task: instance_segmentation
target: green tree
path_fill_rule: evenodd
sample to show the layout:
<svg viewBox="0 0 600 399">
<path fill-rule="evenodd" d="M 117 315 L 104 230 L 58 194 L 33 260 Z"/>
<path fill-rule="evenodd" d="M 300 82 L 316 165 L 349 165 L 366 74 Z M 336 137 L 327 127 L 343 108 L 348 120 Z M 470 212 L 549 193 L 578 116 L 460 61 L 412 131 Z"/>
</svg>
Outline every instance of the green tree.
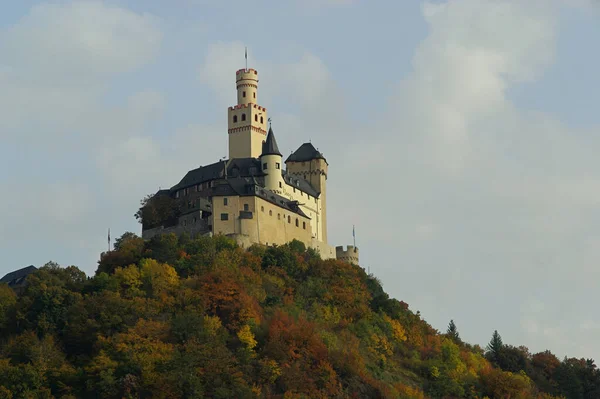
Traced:
<svg viewBox="0 0 600 399">
<path fill-rule="evenodd" d="M 450 338 L 454 340 L 456 342 L 460 342 L 460 338 L 456 325 L 453 320 L 450 320 L 450 322 L 447 329 L 446 335 Z"/>
<path fill-rule="evenodd" d="M 489 360 L 495 364 L 497 364 L 501 351 L 504 345 L 502 341 L 501 337 L 497 330 L 495 330 L 492 336 L 491 340 L 488 344 L 486 348 L 486 356 Z"/>
</svg>

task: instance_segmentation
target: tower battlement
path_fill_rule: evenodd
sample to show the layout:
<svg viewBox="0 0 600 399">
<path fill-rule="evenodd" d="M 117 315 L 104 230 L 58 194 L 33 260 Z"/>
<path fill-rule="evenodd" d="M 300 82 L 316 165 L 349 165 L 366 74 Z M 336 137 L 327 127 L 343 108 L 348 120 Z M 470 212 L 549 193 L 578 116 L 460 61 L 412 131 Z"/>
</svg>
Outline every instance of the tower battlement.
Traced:
<svg viewBox="0 0 600 399">
<path fill-rule="evenodd" d="M 336 246 L 336 259 L 340 260 L 358 265 L 359 263 L 359 252 L 358 248 L 352 245 L 348 245 L 346 251 L 343 246 Z"/>
<path fill-rule="evenodd" d="M 266 108 L 258 105 L 256 104 L 238 104 L 240 105 L 231 106 L 230 105 L 229 110 L 234 110 L 246 108 L 253 108 L 266 112 Z"/>
</svg>

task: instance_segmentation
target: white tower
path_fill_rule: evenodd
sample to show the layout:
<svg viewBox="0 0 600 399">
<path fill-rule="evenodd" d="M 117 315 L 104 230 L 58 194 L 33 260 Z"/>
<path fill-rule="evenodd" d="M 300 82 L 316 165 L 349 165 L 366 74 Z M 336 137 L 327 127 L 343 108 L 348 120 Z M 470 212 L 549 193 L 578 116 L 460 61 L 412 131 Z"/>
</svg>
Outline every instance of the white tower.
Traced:
<svg viewBox="0 0 600 399">
<path fill-rule="evenodd" d="M 228 108 L 229 159 L 240 158 L 257 158 L 261 155 L 263 141 L 265 141 L 267 134 L 267 110 L 257 104 L 258 75 L 256 70 L 252 69 L 241 69 L 236 72 L 237 100 L 237 105 Z"/>
</svg>

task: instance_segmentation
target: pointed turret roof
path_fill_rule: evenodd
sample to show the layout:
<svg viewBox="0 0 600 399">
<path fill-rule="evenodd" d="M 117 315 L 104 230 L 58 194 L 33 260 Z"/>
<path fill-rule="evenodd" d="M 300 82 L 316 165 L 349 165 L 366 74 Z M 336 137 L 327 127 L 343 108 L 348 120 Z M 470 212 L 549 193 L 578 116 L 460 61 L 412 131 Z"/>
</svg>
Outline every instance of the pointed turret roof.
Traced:
<svg viewBox="0 0 600 399">
<path fill-rule="evenodd" d="M 263 143 L 261 156 L 264 155 L 277 155 L 282 156 L 282 155 L 279 150 L 278 147 L 272 128 L 269 128 L 269 129 L 266 141 L 264 142 Z"/>
<path fill-rule="evenodd" d="M 305 143 L 300 146 L 296 151 L 287 158 L 285 162 L 300 162 L 309 161 L 313 159 L 321 159 L 325 160 L 325 158 L 321 152 L 320 152 L 310 143 Z"/>
</svg>

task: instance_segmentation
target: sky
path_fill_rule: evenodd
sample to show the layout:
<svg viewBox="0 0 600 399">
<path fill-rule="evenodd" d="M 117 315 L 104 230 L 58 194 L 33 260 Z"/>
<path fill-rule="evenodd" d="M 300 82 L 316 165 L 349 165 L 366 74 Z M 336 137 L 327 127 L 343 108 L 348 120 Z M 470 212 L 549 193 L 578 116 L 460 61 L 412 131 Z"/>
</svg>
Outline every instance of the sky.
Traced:
<svg viewBox="0 0 600 399">
<path fill-rule="evenodd" d="M 532 353 L 548 349 L 560 356 L 600 359 L 600 313 L 596 310 L 600 299 L 600 148 L 600 53 L 595 50 L 600 37 L 600 4 L 590 0 L 449 0 L 445 1 L 345 0 L 228 1 L 190 0 L 31 1 L 3 2 L 0 14 L 0 160 L 0 275 L 31 264 L 40 266 L 52 260 L 64 266 L 75 265 L 93 276 L 100 253 L 107 248 L 107 229 L 116 237 L 127 231 L 142 233 L 134 215 L 143 196 L 177 184 L 187 171 L 227 156 L 227 107 L 236 103 L 235 70 L 244 67 L 244 47 L 248 48 L 248 66 L 259 71 L 258 104 L 267 107 L 280 148 L 285 156 L 309 139 L 328 158 L 328 227 L 330 245 L 351 245 L 353 224 L 362 265 L 380 279 L 389 295 L 405 302 L 442 332 L 453 318 L 464 341 L 485 346 L 496 329 L 507 344 L 528 346 Z"/>
</svg>

